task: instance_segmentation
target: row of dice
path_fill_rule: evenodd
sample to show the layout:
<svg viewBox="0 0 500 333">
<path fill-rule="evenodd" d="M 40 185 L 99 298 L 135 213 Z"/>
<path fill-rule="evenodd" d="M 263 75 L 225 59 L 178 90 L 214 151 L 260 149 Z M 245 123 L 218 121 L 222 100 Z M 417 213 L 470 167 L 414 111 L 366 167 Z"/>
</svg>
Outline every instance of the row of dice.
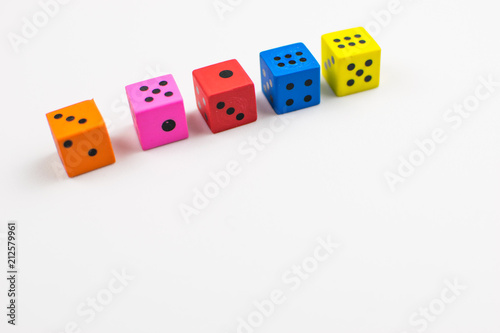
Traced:
<svg viewBox="0 0 500 333">
<path fill-rule="evenodd" d="M 328 34 L 322 36 L 322 62 L 321 66 L 304 44 L 298 43 L 261 52 L 260 56 L 262 91 L 277 114 L 281 114 L 320 104 L 320 67 L 326 80 L 339 97 L 377 87 L 379 83 L 381 49 L 364 28 L 356 28 Z M 216 133 L 257 121 L 257 110 L 254 84 L 237 60 L 231 60 L 192 71 L 196 101 L 199 110 L 212 132 Z M 115 159 L 109 136 L 102 117 L 93 99 L 46 114 L 58 152 L 67 173 L 71 177 L 114 163 Z M 136 131 L 143 151 L 188 138 L 188 129 L 183 99 L 172 75 L 167 75 L 126 86 L 126 91 Z"/>
</svg>

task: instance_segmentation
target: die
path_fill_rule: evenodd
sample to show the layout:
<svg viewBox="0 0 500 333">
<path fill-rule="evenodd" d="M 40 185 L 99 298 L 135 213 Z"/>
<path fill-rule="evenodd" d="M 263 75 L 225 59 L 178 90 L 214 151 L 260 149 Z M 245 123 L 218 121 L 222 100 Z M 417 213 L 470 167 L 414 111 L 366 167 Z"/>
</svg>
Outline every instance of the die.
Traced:
<svg viewBox="0 0 500 333">
<path fill-rule="evenodd" d="M 103 119 L 94 101 L 89 100 L 52 112 L 46 114 L 46 115 L 59 156 L 69 177 L 73 177 L 115 163 L 115 158 L 108 132 Z"/>
<path fill-rule="evenodd" d="M 167 144 L 185 139 L 189 136 L 188 131 L 186 115 L 182 96 L 172 75 L 163 76 L 129 85 L 125 88 L 135 127 L 139 141 L 143 150 L 147 150 Z"/>
<path fill-rule="evenodd" d="M 326 34 L 322 36 L 322 49 L 323 75 L 330 86 L 337 96 L 343 96 L 379 87 L 381 59 L 381 48 L 363 27 L 350 29 Z"/>
<path fill-rule="evenodd" d="M 193 71 L 193 78 L 197 105 L 200 112 L 213 133 L 217 133 L 240 126 L 248 124 L 257 120 L 256 98 L 254 84 L 237 60 L 234 59 L 198 69 Z"/>
<path fill-rule="evenodd" d="M 320 103 L 321 96 L 320 89 L 320 65 L 311 53 L 303 43 L 297 43 L 265 51 L 260 53 L 261 78 L 263 92 L 276 113 L 281 114 L 317 105 Z"/>
</svg>

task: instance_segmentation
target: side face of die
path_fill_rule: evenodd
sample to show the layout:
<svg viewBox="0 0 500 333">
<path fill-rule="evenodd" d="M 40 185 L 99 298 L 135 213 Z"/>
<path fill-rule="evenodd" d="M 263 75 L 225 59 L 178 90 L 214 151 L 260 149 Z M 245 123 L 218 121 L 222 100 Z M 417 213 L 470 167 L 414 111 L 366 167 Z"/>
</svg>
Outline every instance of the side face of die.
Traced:
<svg viewBox="0 0 500 333">
<path fill-rule="evenodd" d="M 69 177 L 73 177 L 111 164 L 115 162 L 115 158 L 108 132 L 103 119 L 94 101 L 89 100 L 49 113 L 46 116 L 61 160 Z"/>
<path fill-rule="evenodd" d="M 188 138 L 188 129 L 183 99 L 176 83 L 172 75 L 163 76 L 140 82 L 126 86 L 126 91 L 134 123 L 142 149 L 146 150 Z"/>
<path fill-rule="evenodd" d="M 381 48 L 364 28 L 360 27 L 322 35 L 322 47 L 323 75 L 337 96 L 344 96 L 378 87 L 380 79 L 381 53 Z"/>
<path fill-rule="evenodd" d="M 198 109 L 213 133 L 217 133 L 237 127 L 248 124 L 257 120 L 257 111 L 254 85 L 250 78 L 241 66 L 236 60 L 230 60 L 193 71 L 193 79 Z"/>
<path fill-rule="evenodd" d="M 262 89 L 264 94 L 277 114 L 281 114 L 309 107 L 320 104 L 321 99 L 320 86 L 320 66 L 312 54 L 303 43 L 297 43 L 261 52 L 260 57 Z"/>
</svg>

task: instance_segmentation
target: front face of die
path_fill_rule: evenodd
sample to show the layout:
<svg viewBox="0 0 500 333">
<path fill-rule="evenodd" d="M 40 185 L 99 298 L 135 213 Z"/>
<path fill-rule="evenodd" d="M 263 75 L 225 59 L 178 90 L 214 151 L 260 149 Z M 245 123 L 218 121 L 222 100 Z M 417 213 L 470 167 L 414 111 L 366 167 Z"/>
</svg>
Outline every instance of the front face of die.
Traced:
<svg viewBox="0 0 500 333">
<path fill-rule="evenodd" d="M 375 88 L 379 86 L 380 77 L 381 49 L 375 41 L 364 28 L 356 28 L 327 34 L 322 36 L 322 45 L 323 75 L 331 87 L 338 96 L 343 96 Z"/>
<path fill-rule="evenodd" d="M 320 66 L 316 60 L 304 44 L 300 43 L 290 45 L 266 51 L 260 53 L 262 87 L 264 94 L 277 114 L 282 114 L 320 104 Z"/>
<path fill-rule="evenodd" d="M 182 97 L 178 88 L 172 75 L 168 75 L 156 78 L 130 85 L 126 87 L 127 95 L 131 109 L 135 127 L 142 147 L 145 150 L 188 138 L 188 130 L 186 116 Z"/>
<path fill-rule="evenodd" d="M 76 104 L 47 114 L 47 117 L 58 152 L 62 162 L 67 172 L 68 176 L 73 177 L 116 162 L 107 130 L 103 120 L 93 100 Z"/>
<path fill-rule="evenodd" d="M 256 106 L 254 86 L 253 85 L 233 90 L 222 94 L 212 96 L 209 100 L 209 109 L 213 111 L 209 113 L 211 116 L 212 131 L 216 133 L 240 126 L 256 121 L 257 117 L 256 111 Z"/>
<path fill-rule="evenodd" d="M 253 122 L 257 120 L 257 115 L 255 91 L 254 84 L 240 65 L 236 60 L 231 60 L 203 68 L 193 71 L 193 76 L 197 105 L 200 112 L 213 133 L 217 133 Z"/>
</svg>

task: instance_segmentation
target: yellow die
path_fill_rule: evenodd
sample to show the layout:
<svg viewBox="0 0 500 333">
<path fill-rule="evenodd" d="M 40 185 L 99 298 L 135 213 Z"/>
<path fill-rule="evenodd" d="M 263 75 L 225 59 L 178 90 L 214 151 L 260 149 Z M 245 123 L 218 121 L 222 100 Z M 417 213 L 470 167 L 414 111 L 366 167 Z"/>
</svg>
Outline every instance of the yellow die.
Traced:
<svg viewBox="0 0 500 333">
<path fill-rule="evenodd" d="M 380 75 L 381 49 L 375 41 L 364 28 L 360 27 L 326 34 L 322 36 L 322 47 L 323 75 L 337 96 L 343 96 L 375 88 L 379 86 Z"/>
</svg>

